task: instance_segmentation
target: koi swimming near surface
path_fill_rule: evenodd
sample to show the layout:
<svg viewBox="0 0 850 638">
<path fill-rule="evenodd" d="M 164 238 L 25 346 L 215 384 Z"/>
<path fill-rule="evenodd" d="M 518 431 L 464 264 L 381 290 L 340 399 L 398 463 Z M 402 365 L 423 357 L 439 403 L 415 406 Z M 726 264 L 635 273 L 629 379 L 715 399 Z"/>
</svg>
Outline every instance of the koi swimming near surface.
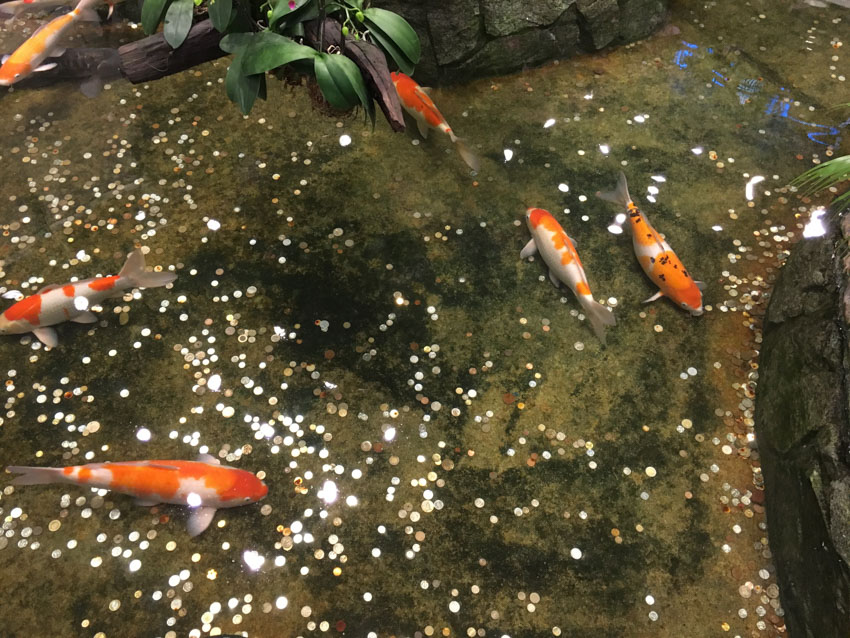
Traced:
<svg viewBox="0 0 850 638">
<path fill-rule="evenodd" d="M 150 288 L 164 286 L 174 281 L 178 275 L 170 272 L 145 272 L 145 260 L 141 250 L 137 248 L 129 254 L 125 263 L 118 275 L 94 278 L 60 285 L 56 284 L 46 286 L 33 295 L 20 300 L 0 314 L 0 334 L 20 334 L 31 332 L 45 345 L 55 348 L 58 344 L 58 336 L 51 326 L 67 321 L 86 324 L 97 322 L 97 317 L 89 308 L 108 298 L 121 295 L 125 290 L 133 288 Z"/>
<path fill-rule="evenodd" d="M 473 171 L 479 171 L 480 165 L 479 159 L 460 138 L 455 135 L 445 118 L 440 112 L 429 95 L 427 87 L 422 87 L 406 74 L 399 72 L 392 72 L 391 77 L 403 107 L 415 120 L 420 134 L 425 139 L 431 128 L 446 134 L 455 145 L 462 158 Z"/>
<path fill-rule="evenodd" d="M 209 526 L 217 509 L 229 508 L 257 502 L 267 496 L 268 488 L 257 476 L 248 471 L 220 464 L 219 459 L 203 453 L 197 461 L 169 460 L 150 460 L 123 462 L 111 462 L 63 467 L 42 467 L 10 466 L 6 468 L 9 473 L 21 474 L 10 482 L 14 486 L 62 483 L 110 490 L 135 497 L 137 505 L 150 506 L 161 503 L 187 506 L 191 509 L 187 525 L 190 536 L 197 536 Z"/>
<path fill-rule="evenodd" d="M 3 57 L 0 69 L 0 86 L 9 86 L 27 77 L 34 72 L 48 70 L 56 66 L 55 62 L 42 65 L 46 58 L 61 55 L 62 50 L 59 46 L 59 40 L 74 23 L 81 20 L 100 20 L 92 8 L 101 0 L 81 0 L 74 9 L 68 13 L 54 18 L 42 26 L 10 55 Z"/>
<path fill-rule="evenodd" d="M 620 171 L 617 188 L 611 192 L 597 192 L 597 197 L 617 204 L 626 209 L 632 232 L 634 251 L 642 268 L 649 278 L 659 287 L 659 291 L 643 302 L 647 303 L 653 301 L 662 296 L 666 296 L 693 316 L 703 315 L 702 291 L 704 282 L 695 281 L 662 235 L 654 229 L 630 197 L 625 175 Z"/>
<path fill-rule="evenodd" d="M 594 300 L 580 259 L 573 242 L 556 219 L 547 211 L 537 208 L 529 208 L 526 213 L 526 221 L 532 237 L 519 254 L 523 260 L 539 252 L 549 271 L 549 279 L 558 288 L 562 282 L 570 287 L 581 305 L 597 337 L 604 343 L 606 327 L 615 325 L 616 321 L 612 312 L 605 306 Z"/>
</svg>

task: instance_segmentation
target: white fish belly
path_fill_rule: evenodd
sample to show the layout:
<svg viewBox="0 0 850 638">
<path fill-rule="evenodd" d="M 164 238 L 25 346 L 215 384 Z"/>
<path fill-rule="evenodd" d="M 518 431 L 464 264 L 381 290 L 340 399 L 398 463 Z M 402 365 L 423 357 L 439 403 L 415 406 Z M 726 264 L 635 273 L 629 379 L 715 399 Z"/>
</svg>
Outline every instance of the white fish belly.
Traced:
<svg viewBox="0 0 850 638">
<path fill-rule="evenodd" d="M 566 249 L 559 250 L 555 248 L 554 241 L 554 235 L 545 229 L 544 231 L 535 231 L 535 241 L 537 245 L 539 253 L 544 262 L 560 281 L 567 285 L 575 292 L 575 286 L 580 282 L 585 280 L 584 271 L 574 258 L 568 265 L 561 264 L 561 258 Z"/>
</svg>

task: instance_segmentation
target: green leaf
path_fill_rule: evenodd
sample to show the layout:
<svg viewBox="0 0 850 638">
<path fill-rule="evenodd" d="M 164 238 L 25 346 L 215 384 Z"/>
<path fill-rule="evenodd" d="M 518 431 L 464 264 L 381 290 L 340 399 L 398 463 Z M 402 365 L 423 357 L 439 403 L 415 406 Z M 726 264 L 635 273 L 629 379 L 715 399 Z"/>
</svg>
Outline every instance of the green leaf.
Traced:
<svg viewBox="0 0 850 638">
<path fill-rule="evenodd" d="M 145 33 L 149 35 L 155 32 L 162 18 L 164 12 L 169 0 L 144 0 L 141 15 L 141 22 Z"/>
<path fill-rule="evenodd" d="M 234 53 L 246 47 L 252 40 L 255 34 L 252 32 L 239 32 L 226 35 L 219 43 L 219 48 L 228 53 Z"/>
<path fill-rule="evenodd" d="M 342 55 L 327 55 L 325 63 L 336 84 L 346 95 L 350 101 L 353 97 L 361 103 L 374 128 L 375 120 L 375 112 L 373 100 L 368 91 L 359 67 L 350 59 Z"/>
<path fill-rule="evenodd" d="M 223 33 L 229 24 L 231 19 L 232 7 L 232 0 L 210 0 L 208 11 L 211 22 L 216 30 Z"/>
<path fill-rule="evenodd" d="M 318 8 L 316 0 L 295 0 L 295 7 L 290 9 L 289 4 L 290 0 L 273 0 L 273 13 L 269 23 L 272 28 L 277 28 L 279 22 L 283 21 L 289 25 L 310 20 L 317 18 L 319 14 Z"/>
<path fill-rule="evenodd" d="M 399 49 L 393 41 L 376 27 L 370 23 L 369 34 L 384 50 L 393 60 L 401 71 L 408 75 L 412 75 L 414 71 L 414 63 L 406 57 L 404 53 Z"/>
<path fill-rule="evenodd" d="M 310 47 L 298 44 L 289 38 L 277 34 L 270 31 L 265 31 L 255 35 L 244 51 L 243 67 L 246 74 L 253 74 L 262 73 L 297 60 L 309 59 L 317 56 L 318 52 Z"/>
<path fill-rule="evenodd" d="M 357 96 L 350 84 L 345 82 L 338 84 L 328 65 L 328 58 L 338 57 L 323 53 L 318 55 L 315 59 L 314 63 L 314 67 L 318 84 L 325 98 L 332 107 L 342 110 L 346 110 L 351 108 L 357 104 Z"/>
<path fill-rule="evenodd" d="M 397 14 L 383 9 L 372 7 L 363 11 L 366 21 L 371 28 L 376 28 L 395 43 L 409 61 L 414 65 L 419 62 L 421 51 L 421 45 L 417 34 L 406 20 Z"/>
<path fill-rule="evenodd" d="M 229 98 L 238 105 L 242 113 L 246 115 L 250 112 L 264 84 L 264 74 L 245 75 L 242 68 L 242 53 L 235 56 L 226 74 L 225 83 L 226 92 Z"/>
<path fill-rule="evenodd" d="M 166 12 L 164 22 L 164 28 L 163 30 L 165 39 L 172 48 L 175 49 L 181 46 L 185 40 L 191 28 L 194 8 L 193 0 L 172 0 Z"/>
</svg>

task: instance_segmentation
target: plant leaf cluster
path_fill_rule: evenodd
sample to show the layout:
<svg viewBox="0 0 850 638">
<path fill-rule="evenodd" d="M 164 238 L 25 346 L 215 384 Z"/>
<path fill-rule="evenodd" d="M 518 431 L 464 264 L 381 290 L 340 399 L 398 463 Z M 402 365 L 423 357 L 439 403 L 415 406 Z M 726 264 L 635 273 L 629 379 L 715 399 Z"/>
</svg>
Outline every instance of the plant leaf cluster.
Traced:
<svg viewBox="0 0 850 638">
<path fill-rule="evenodd" d="M 421 54 L 419 37 L 403 17 L 385 9 L 364 6 L 364 0 L 144 0 L 142 8 L 142 25 L 146 33 L 153 33 L 163 23 L 163 35 L 172 48 L 181 47 L 189 33 L 197 6 L 205 9 L 215 29 L 225 34 L 219 47 L 233 56 L 225 81 L 227 96 L 238 105 L 243 114 L 248 114 L 258 97 L 265 99 L 267 72 L 289 65 L 300 73 L 313 75 L 327 103 L 334 108 L 344 111 L 361 105 L 374 126 L 375 107 L 360 68 L 335 47 L 322 51 L 305 44 L 305 23 L 328 17 L 340 23 L 343 37 L 369 41 L 381 48 L 398 69 L 411 75 Z"/>
</svg>

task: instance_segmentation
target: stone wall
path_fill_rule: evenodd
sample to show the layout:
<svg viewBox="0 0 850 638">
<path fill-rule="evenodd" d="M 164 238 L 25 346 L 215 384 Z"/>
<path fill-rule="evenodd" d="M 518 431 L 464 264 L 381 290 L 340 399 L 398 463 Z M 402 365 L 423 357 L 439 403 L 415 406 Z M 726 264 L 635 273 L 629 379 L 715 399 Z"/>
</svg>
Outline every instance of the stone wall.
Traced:
<svg viewBox="0 0 850 638">
<path fill-rule="evenodd" d="M 770 546 L 776 564 L 781 600 L 789 635 L 795 638 L 847 638 L 850 634 L 850 462 L 848 455 L 850 433 L 848 380 L 850 376 L 850 351 L 846 337 L 850 319 L 850 291 L 848 273 L 850 266 L 850 225 L 845 224 L 844 234 L 834 229 L 825 237 L 801 240 L 794 248 L 776 283 L 765 319 L 755 417 L 755 425 L 765 483 Z"/>
<path fill-rule="evenodd" d="M 566 58 L 584 52 L 591 52 L 612 44 L 628 43 L 647 36 L 665 21 L 669 0 L 546 0 L 376 0 L 374 4 L 401 14 L 408 20 L 420 36 L 423 54 L 415 75 L 418 82 L 429 84 L 462 81 L 484 76 L 508 73 L 556 59 Z"/>
</svg>

